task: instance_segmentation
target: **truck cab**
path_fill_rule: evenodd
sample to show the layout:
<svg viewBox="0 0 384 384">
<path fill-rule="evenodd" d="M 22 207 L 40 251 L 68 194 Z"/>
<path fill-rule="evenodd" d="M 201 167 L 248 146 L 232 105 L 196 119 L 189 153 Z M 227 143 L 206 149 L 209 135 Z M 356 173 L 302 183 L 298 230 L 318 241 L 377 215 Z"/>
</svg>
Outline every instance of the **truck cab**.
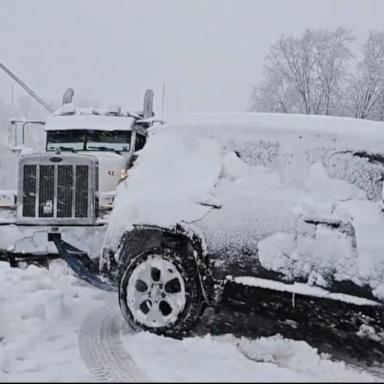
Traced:
<svg viewBox="0 0 384 384">
<path fill-rule="evenodd" d="M 14 154 L 13 160 L 6 166 L 12 169 L 17 161 L 17 182 L 14 190 L 6 190 L 0 185 L 0 259 L 12 257 L 21 259 L 25 256 L 29 261 L 31 255 L 38 258 L 58 253 L 56 249 L 47 239 L 47 234 L 53 231 L 61 233 L 66 240 L 75 246 L 79 246 L 87 236 L 98 240 L 86 242 L 91 246 L 85 247 L 90 256 L 97 257 L 102 243 L 104 231 L 111 211 L 119 182 L 127 177 L 129 170 L 146 142 L 147 133 L 154 121 L 152 109 L 153 92 L 149 89 L 145 94 L 143 112 L 122 111 L 118 106 L 103 109 L 97 108 L 78 108 L 72 101 L 73 91 L 69 89 L 64 94 L 62 106 L 51 114 L 45 122 L 19 120 L 11 119 L 9 133 L 9 148 Z"/>
<path fill-rule="evenodd" d="M 100 209 L 108 209 L 112 207 L 113 200 L 118 183 L 127 176 L 127 170 L 132 164 L 136 152 L 143 148 L 146 141 L 146 127 L 137 123 L 135 118 L 119 113 L 107 111 L 102 114 L 96 110 L 77 110 L 73 115 L 64 115 L 59 112 L 48 119 L 45 125 L 46 137 L 46 154 L 74 154 L 91 156 L 98 160 L 98 196 Z"/>
</svg>

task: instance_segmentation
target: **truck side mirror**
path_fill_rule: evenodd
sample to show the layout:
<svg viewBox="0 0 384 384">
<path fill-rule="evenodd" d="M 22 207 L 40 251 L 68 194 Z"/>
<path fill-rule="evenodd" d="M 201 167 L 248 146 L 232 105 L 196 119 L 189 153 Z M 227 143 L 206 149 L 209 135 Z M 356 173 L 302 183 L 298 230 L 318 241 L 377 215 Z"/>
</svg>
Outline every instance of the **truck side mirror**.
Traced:
<svg viewBox="0 0 384 384">
<path fill-rule="evenodd" d="M 22 150 L 26 145 L 26 131 L 28 126 L 34 124 L 40 125 L 44 125 L 45 123 L 41 121 L 37 121 L 19 120 L 12 119 L 9 121 L 8 132 L 8 149 L 13 152 L 17 152 Z M 41 139 L 37 137 L 35 141 L 40 143 Z M 29 146 L 34 143 L 27 143 L 27 146 Z"/>
<path fill-rule="evenodd" d="M 62 102 L 63 107 L 66 104 L 71 104 L 72 102 L 73 97 L 75 92 L 74 91 L 72 88 L 67 88 L 63 95 Z"/>
<path fill-rule="evenodd" d="M 8 149 L 13 152 L 14 152 L 20 149 L 19 147 L 19 143 L 21 140 L 21 145 L 23 145 L 24 140 L 23 136 L 20 140 L 20 134 L 18 131 L 18 127 L 21 123 L 16 120 L 12 120 L 12 118 L 9 122 L 8 129 Z"/>
</svg>

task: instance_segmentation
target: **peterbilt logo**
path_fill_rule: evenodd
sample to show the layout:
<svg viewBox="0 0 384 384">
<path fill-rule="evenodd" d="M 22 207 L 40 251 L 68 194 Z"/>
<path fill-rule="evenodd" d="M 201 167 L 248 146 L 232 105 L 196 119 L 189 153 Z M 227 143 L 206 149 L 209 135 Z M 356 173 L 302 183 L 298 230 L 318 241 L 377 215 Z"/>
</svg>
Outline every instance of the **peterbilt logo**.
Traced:
<svg viewBox="0 0 384 384">
<path fill-rule="evenodd" d="M 106 173 L 110 176 L 115 176 L 116 175 L 116 171 L 111 170 Z"/>
<path fill-rule="evenodd" d="M 55 156 L 57 157 L 51 157 L 49 160 L 52 162 L 61 162 L 62 160 L 62 158 Z"/>
</svg>

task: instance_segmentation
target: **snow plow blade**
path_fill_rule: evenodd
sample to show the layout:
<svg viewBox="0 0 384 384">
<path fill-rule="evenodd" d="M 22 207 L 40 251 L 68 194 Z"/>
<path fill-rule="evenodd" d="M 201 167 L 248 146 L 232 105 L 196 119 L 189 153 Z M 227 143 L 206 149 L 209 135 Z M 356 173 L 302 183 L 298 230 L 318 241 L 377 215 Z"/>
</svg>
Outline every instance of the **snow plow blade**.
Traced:
<svg viewBox="0 0 384 384">
<path fill-rule="evenodd" d="M 221 304 L 236 311 L 249 313 L 257 317 L 257 336 L 270 336 L 278 333 L 286 337 L 298 340 L 304 340 L 317 347 L 323 352 L 330 352 L 333 356 L 339 349 L 341 354 L 345 354 L 355 359 L 378 365 L 384 364 L 384 305 L 380 302 L 359 297 L 336 293 L 330 293 L 323 289 L 302 284 L 287 284 L 275 281 L 253 278 L 237 278 L 226 281 Z M 254 332 L 255 324 L 250 324 Z M 244 284 L 246 280 L 249 284 Z"/>
</svg>

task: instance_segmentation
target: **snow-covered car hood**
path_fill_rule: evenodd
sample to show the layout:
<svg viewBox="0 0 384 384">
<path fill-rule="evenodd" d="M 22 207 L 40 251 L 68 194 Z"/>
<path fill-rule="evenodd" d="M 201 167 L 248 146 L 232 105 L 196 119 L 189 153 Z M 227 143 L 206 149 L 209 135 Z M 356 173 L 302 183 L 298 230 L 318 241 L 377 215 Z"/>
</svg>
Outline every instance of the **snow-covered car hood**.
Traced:
<svg viewBox="0 0 384 384">
<path fill-rule="evenodd" d="M 155 129 L 126 181 L 119 186 L 106 240 L 106 246 L 115 250 L 123 233 L 137 224 L 155 225 L 168 228 L 183 222 L 194 225 L 203 233 L 208 253 L 219 256 L 216 262 L 226 264 L 230 255 L 231 262 L 240 263 L 257 258 L 264 268 L 309 280 L 317 284 L 325 284 L 326 276 L 330 274 L 341 280 L 348 279 L 361 285 L 370 284 L 379 298 L 384 299 L 384 257 L 383 252 L 384 215 L 381 210 L 383 165 L 363 157 L 371 153 L 384 153 L 384 124 L 337 118 L 257 114 L 241 116 L 222 116 L 216 120 L 210 116 L 185 123 L 175 122 Z"/>
</svg>

